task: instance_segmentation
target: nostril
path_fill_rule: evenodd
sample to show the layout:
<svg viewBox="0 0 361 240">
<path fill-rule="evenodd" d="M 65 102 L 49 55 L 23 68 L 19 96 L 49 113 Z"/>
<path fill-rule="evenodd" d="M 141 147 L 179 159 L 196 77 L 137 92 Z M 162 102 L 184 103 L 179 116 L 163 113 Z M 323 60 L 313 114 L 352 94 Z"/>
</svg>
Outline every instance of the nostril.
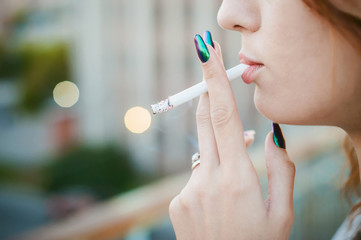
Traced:
<svg viewBox="0 0 361 240">
<path fill-rule="evenodd" d="M 239 25 L 233 25 L 232 30 L 237 31 L 242 33 L 249 32 L 257 32 L 260 28 L 261 25 L 260 24 L 258 25 L 259 24 L 256 25 L 252 24 L 251 26 L 251 24 L 247 26 Z"/>
<path fill-rule="evenodd" d="M 233 31 L 237 31 L 242 33 L 247 31 L 247 28 L 243 27 L 245 26 L 238 25 L 234 25 L 232 28 Z"/>
<path fill-rule="evenodd" d="M 245 28 L 243 26 L 239 25 L 234 25 L 233 28 L 235 30 L 244 30 Z"/>
</svg>

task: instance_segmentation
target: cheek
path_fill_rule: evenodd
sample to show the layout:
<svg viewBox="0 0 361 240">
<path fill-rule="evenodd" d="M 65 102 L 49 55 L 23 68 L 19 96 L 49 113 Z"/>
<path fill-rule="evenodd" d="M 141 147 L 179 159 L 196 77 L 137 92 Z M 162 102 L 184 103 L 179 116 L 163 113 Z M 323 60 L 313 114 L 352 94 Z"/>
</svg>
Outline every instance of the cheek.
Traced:
<svg viewBox="0 0 361 240">
<path fill-rule="evenodd" d="M 305 64 L 305 68 L 298 67 L 278 70 L 277 66 L 274 68 L 265 68 L 261 75 L 255 91 L 255 104 L 258 110 L 268 118 L 272 119 L 279 118 L 277 121 L 281 123 L 298 124 L 313 124 L 320 123 L 332 113 L 333 94 L 332 75 L 332 71 L 327 69 L 320 58 L 320 62 L 311 65 Z M 302 65 L 302 60 L 299 65 Z"/>
<path fill-rule="evenodd" d="M 259 76 L 255 93 L 255 104 L 257 109 L 268 118 L 281 123 L 298 124 L 307 124 L 321 121 L 328 115 L 330 110 L 324 107 L 330 100 L 330 95 L 328 94 L 331 90 L 333 54 L 333 46 L 331 32 L 327 23 L 319 19 L 308 11 L 296 11 L 292 12 L 292 9 L 283 9 L 287 14 L 281 14 L 272 16 L 273 18 L 266 21 L 262 35 L 264 51 L 265 55 L 264 62 L 267 67 L 264 70 Z M 267 26 L 267 22 L 273 24 Z"/>
<path fill-rule="evenodd" d="M 312 13 L 302 4 L 302 1 L 298 1 L 299 5 L 292 4 L 285 6 L 279 10 L 273 9 L 274 13 L 266 15 L 264 29 L 261 34 L 263 52 L 268 53 L 265 57 L 266 64 L 273 70 L 278 71 L 289 71 L 289 73 L 296 72 L 300 73 L 305 72 L 310 72 L 314 75 L 320 71 L 320 67 L 324 70 L 331 69 L 330 65 L 333 61 L 332 54 L 333 49 L 332 34 L 329 25 L 325 20 L 322 20 Z M 286 73 L 282 75 L 290 75 Z M 295 2 L 291 0 L 289 2 Z M 283 74 L 278 72 L 277 74 Z"/>
</svg>

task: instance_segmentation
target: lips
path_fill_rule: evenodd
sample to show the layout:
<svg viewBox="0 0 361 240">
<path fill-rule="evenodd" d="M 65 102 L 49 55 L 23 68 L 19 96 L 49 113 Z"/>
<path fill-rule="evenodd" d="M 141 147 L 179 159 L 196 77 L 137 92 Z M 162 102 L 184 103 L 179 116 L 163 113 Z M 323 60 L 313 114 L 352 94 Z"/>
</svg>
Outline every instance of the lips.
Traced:
<svg viewBox="0 0 361 240">
<path fill-rule="evenodd" d="M 246 64 L 250 66 L 246 70 L 242 75 L 242 77 L 243 81 L 247 84 L 249 84 L 254 81 L 255 81 L 258 72 L 263 68 L 264 64 L 255 61 L 249 58 L 243 54 L 241 53 L 239 53 L 239 57 L 241 65 L 242 64 Z"/>
</svg>

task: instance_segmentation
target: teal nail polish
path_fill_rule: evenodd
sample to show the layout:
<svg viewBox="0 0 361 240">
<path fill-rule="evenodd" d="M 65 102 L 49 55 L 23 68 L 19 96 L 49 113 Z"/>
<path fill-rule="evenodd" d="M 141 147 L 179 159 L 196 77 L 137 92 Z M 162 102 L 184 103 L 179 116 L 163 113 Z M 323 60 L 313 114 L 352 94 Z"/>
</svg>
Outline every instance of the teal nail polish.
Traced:
<svg viewBox="0 0 361 240">
<path fill-rule="evenodd" d="M 205 31 L 204 35 L 204 39 L 206 43 L 210 45 L 214 48 L 215 48 L 214 43 L 212 39 L 212 35 L 211 35 L 210 31 L 206 30 L 208 31 Z"/>
<path fill-rule="evenodd" d="M 274 142 L 277 146 L 281 148 L 286 149 L 286 145 L 285 140 L 283 135 L 282 130 L 278 123 L 273 123 L 273 128 L 272 126 L 273 132 L 273 138 Z"/>
<path fill-rule="evenodd" d="M 205 62 L 207 62 L 210 56 L 208 49 L 201 36 L 197 34 L 196 34 L 194 38 L 195 45 L 199 59 L 204 63 Z"/>
</svg>

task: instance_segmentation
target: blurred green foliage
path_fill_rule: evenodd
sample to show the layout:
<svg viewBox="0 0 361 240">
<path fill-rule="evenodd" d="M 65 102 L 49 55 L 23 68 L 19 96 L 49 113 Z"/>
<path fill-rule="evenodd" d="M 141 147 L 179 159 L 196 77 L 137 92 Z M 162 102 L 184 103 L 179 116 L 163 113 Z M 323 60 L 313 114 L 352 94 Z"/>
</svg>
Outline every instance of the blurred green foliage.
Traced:
<svg viewBox="0 0 361 240">
<path fill-rule="evenodd" d="M 56 84 L 64 80 L 72 81 L 70 72 L 69 53 L 69 49 L 68 44 L 62 42 L 58 43 L 45 43 L 41 41 L 34 43 L 28 42 L 23 38 L 21 34 L 27 23 L 32 11 L 24 9 L 17 12 L 6 19 L 6 23 L 0 37 L 0 81 L 5 80 L 18 81 L 18 85 L 20 90 L 20 95 L 18 105 L 18 109 L 22 110 L 29 113 L 35 113 L 40 110 L 52 95 L 53 90 Z"/>
<path fill-rule="evenodd" d="M 21 180 L 22 178 L 21 174 L 19 169 L 13 166 L 12 166 L 2 163 L 0 166 L 0 183 L 15 183 Z"/>
<path fill-rule="evenodd" d="M 56 84 L 66 80 L 71 81 L 68 46 L 63 43 L 59 43 L 50 45 L 36 44 L 26 44 L 16 48 L 6 47 L 5 41 L 0 41 L 0 79 L 19 81 L 20 89 L 20 101 L 18 104 L 19 109 L 32 113 L 37 112 L 52 95 L 53 90 Z"/>
<path fill-rule="evenodd" d="M 30 44 L 23 46 L 20 50 L 20 54 L 23 61 L 23 72 L 20 79 L 22 88 L 20 108 L 29 112 L 34 112 L 40 109 L 47 99 L 51 98 L 54 87 L 58 83 L 66 80 L 70 81 L 70 71 L 68 49 L 65 44 L 60 44 L 48 46 Z"/>
<path fill-rule="evenodd" d="M 114 146 L 107 146 L 94 148 L 88 147 L 78 147 L 61 156 L 44 168 L 44 187 L 46 192 L 61 192 L 76 187 L 88 189 L 95 193 L 101 198 L 107 198 L 125 191 L 129 190 L 146 183 L 151 179 L 149 176 L 138 173 L 132 163 L 132 159 L 127 151 Z"/>
<path fill-rule="evenodd" d="M 21 56 L 18 50 L 11 49 L 5 46 L 5 41 L 0 39 L 0 81 L 3 80 L 11 78 L 16 78 L 20 77 L 22 71 L 23 65 L 22 61 Z"/>
<path fill-rule="evenodd" d="M 29 167 L 16 164 L 6 164 L 6 162 L 0 161 L 0 185 L 19 185 L 37 189 L 42 192 L 52 194 L 64 193 L 76 189 L 84 189 L 94 194 L 100 199 L 105 199 L 129 190 L 136 188 L 156 179 L 156 176 L 145 173 L 141 173 L 134 164 L 130 153 L 124 148 L 120 148 L 115 145 L 108 145 L 101 147 L 78 146 L 54 158 L 44 160 L 45 164 L 35 167 Z"/>
</svg>

